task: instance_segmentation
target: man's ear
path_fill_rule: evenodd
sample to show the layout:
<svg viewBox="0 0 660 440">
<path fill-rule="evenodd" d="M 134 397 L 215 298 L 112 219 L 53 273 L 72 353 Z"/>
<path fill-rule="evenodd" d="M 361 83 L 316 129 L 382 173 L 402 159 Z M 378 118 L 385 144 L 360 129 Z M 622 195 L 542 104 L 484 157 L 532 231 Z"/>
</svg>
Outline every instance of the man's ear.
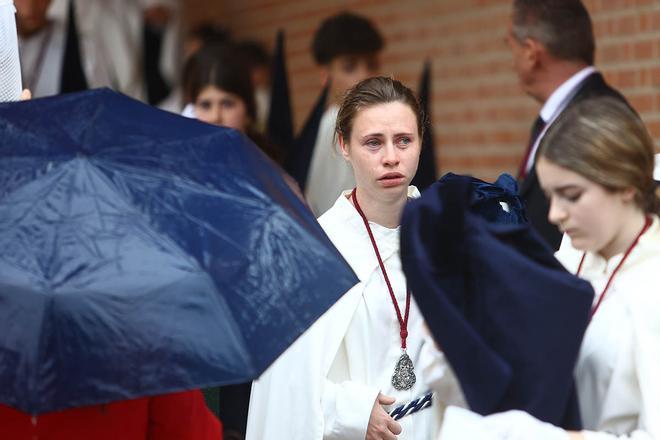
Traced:
<svg viewBox="0 0 660 440">
<path fill-rule="evenodd" d="M 545 46 L 540 42 L 532 38 L 526 38 L 523 43 L 524 60 L 526 67 L 530 70 L 538 66 L 541 61 L 543 57 L 547 55 L 547 50 Z"/>
<path fill-rule="evenodd" d="M 322 87 L 325 87 L 328 83 L 330 79 L 330 72 L 327 66 L 323 65 L 319 67 L 319 76 L 320 82 Z"/>
</svg>

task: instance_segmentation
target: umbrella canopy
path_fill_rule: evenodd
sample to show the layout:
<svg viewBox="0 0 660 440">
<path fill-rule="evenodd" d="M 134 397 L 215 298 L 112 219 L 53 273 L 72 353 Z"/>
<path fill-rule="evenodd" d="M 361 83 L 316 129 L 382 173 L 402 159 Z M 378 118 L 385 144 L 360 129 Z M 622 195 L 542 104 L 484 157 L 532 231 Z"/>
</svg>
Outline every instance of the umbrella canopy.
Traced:
<svg viewBox="0 0 660 440">
<path fill-rule="evenodd" d="M 503 175 L 494 186 L 470 177 L 448 174 L 428 188 L 420 199 L 410 202 L 404 210 L 401 228 L 401 245 L 402 265 L 411 289 L 433 335 L 452 366 L 470 408 L 478 413 L 485 414 L 512 409 L 522 409 L 547 422 L 574 429 L 580 428 L 574 389 L 573 370 L 590 316 L 593 292 L 590 284 L 567 272 L 553 256 L 552 252 L 531 229 L 525 218 L 513 178 Z"/>
<path fill-rule="evenodd" d="M 258 376 L 269 364 L 352 285 L 358 280 L 302 202 L 292 192 L 268 158 L 242 134 L 163 112 L 106 89 L 0 106 L 0 366 L 0 401 L 32 414 L 78 406 L 249 380 Z"/>
</svg>

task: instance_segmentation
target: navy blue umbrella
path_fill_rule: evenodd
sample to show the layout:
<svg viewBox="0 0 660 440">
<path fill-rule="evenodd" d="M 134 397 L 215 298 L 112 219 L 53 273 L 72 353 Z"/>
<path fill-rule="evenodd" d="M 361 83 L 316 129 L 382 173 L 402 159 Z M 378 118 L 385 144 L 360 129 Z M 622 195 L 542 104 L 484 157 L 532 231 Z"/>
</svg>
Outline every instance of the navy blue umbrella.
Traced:
<svg viewBox="0 0 660 440">
<path fill-rule="evenodd" d="M 573 370 L 590 316 L 593 292 L 590 284 L 567 272 L 553 256 L 552 252 L 527 223 L 514 179 L 504 175 L 493 185 L 470 177 L 448 174 L 428 188 L 419 199 L 409 203 L 404 210 L 401 231 L 402 266 L 408 282 L 431 331 L 453 368 L 470 408 L 478 413 L 485 414 L 512 409 L 522 409 L 545 421 L 573 429 L 580 428 L 579 415 L 575 399 Z"/>
<path fill-rule="evenodd" d="M 0 368 L 0 402 L 34 414 L 66 408 L 249 380 L 257 376 L 353 284 L 358 280 L 299 198 L 294 195 L 268 158 L 242 134 L 161 111 L 105 89 L 0 106 Z"/>
</svg>

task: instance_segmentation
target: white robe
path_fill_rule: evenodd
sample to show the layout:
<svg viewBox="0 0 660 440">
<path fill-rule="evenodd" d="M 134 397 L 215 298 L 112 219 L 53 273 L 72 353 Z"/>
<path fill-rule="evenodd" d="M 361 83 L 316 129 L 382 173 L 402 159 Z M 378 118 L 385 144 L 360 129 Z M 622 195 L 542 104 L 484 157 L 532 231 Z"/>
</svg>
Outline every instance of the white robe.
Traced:
<svg viewBox="0 0 660 440">
<path fill-rule="evenodd" d="M 138 99 L 145 98 L 142 52 L 142 42 L 143 8 L 157 4 L 163 4 L 172 8 L 176 17 L 178 6 L 177 0 L 75 0 L 75 7 L 81 62 L 89 88 L 109 87 Z M 49 96 L 59 93 L 68 18 L 69 0 L 53 0 L 48 9 L 47 16 L 51 23 L 51 30 L 44 29 L 28 38 L 19 38 L 19 51 L 24 82 L 32 80 L 32 84 L 24 84 L 32 89 L 33 97 Z M 174 81 L 178 67 L 178 23 L 173 19 L 174 24 L 168 26 L 164 39 L 160 64 L 161 72 L 167 80 Z M 45 44 L 43 59 L 39 59 L 39 54 Z"/>
<path fill-rule="evenodd" d="M 586 433 L 588 439 L 600 439 L 629 438 L 639 440 L 660 439 L 660 321 L 660 223 L 658 217 L 654 217 L 653 223 L 615 276 L 605 298 L 586 331 L 575 372 L 578 395 L 584 428 L 603 433 Z M 608 261 L 593 253 L 588 253 L 580 275 L 591 282 L 598 298 L 613 270 L 622 258 L 622 254 L 613 257 Z M 583 253 L 572 248 L 570 240 L 566 238 L 556 256 L 568 270 L 575 273 Z"/>
<path fill-rule="evenodd" d="M 428 390 L 432 382 L 447 382 L 452 392 L 435 397 L 434 406 L 400 420 L 403 430 L 398 439 L 429 439 L 436 434 L 441 420 L 442 408 L 450 396 L 462 396 L 453 374 L 425 330 L 420 312 L 412 299 L 409 320 L 408 352 L 415 366 L 417 382 L 413 390 L 398 392 L 393 390 L 390 381 L 400 350 L 399 325 L 372 246 L 361 218 L 345 196 L 341 195 L 335 204 L 319 221 L 332 241 L 356 273 L 360 282 L 342 297 L 253 384 L 247 432 L 247 440 L 290 439 L 310 440 L 331 439 L 364 439 L 371 410 L 379 391 L 397 397 L 399 403 L 404 403 Z M 405 307 L 405 285 L 399 255 L 398 229 L 392 230 L 371 224 L 373 231 L 401 308 Z M 411 187 L 409 195 L 418 196 L 417 190 Z"/>
<path fill-rule="evenodd" d="M 328 108 L 322 116 L 310 163 L 305 192 L 305 197 L 312 211 L 318 217 L 331 207 L 341 192 L 355 186 L 354 174 L 350 165 L 342 156 L 337 145 L 334 140 L 335 126 L 339 108 L 335 105 Z"/>
</svg>

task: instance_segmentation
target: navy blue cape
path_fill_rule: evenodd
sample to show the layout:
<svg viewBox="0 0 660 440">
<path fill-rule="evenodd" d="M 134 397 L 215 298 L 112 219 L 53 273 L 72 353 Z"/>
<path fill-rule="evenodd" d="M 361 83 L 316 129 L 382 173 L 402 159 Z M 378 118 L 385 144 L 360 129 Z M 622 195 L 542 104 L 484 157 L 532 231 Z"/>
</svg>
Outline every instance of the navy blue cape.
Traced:
<svg viewBox="0 0 660 440">
<path fill-rule="evenodd" d="M 447 357 L 459 381 L 470 408 L 484 415 L 510 409 L 522 409 L 542 420 L 574 430 L 580 427 L 574 389 L 573 370 L 589 319 L 593 296 L 591 285 L 567 272 L 555 258 L 550 250 L 526 223 L 512 177 L 502 178 L 496 186 L 469 177 L 447 175 L 424 192 L 421 198 L 408 204 L 403 214 L 401 238 L 402 265 L 410 287 L 436 341 Z"/>
</svg>

